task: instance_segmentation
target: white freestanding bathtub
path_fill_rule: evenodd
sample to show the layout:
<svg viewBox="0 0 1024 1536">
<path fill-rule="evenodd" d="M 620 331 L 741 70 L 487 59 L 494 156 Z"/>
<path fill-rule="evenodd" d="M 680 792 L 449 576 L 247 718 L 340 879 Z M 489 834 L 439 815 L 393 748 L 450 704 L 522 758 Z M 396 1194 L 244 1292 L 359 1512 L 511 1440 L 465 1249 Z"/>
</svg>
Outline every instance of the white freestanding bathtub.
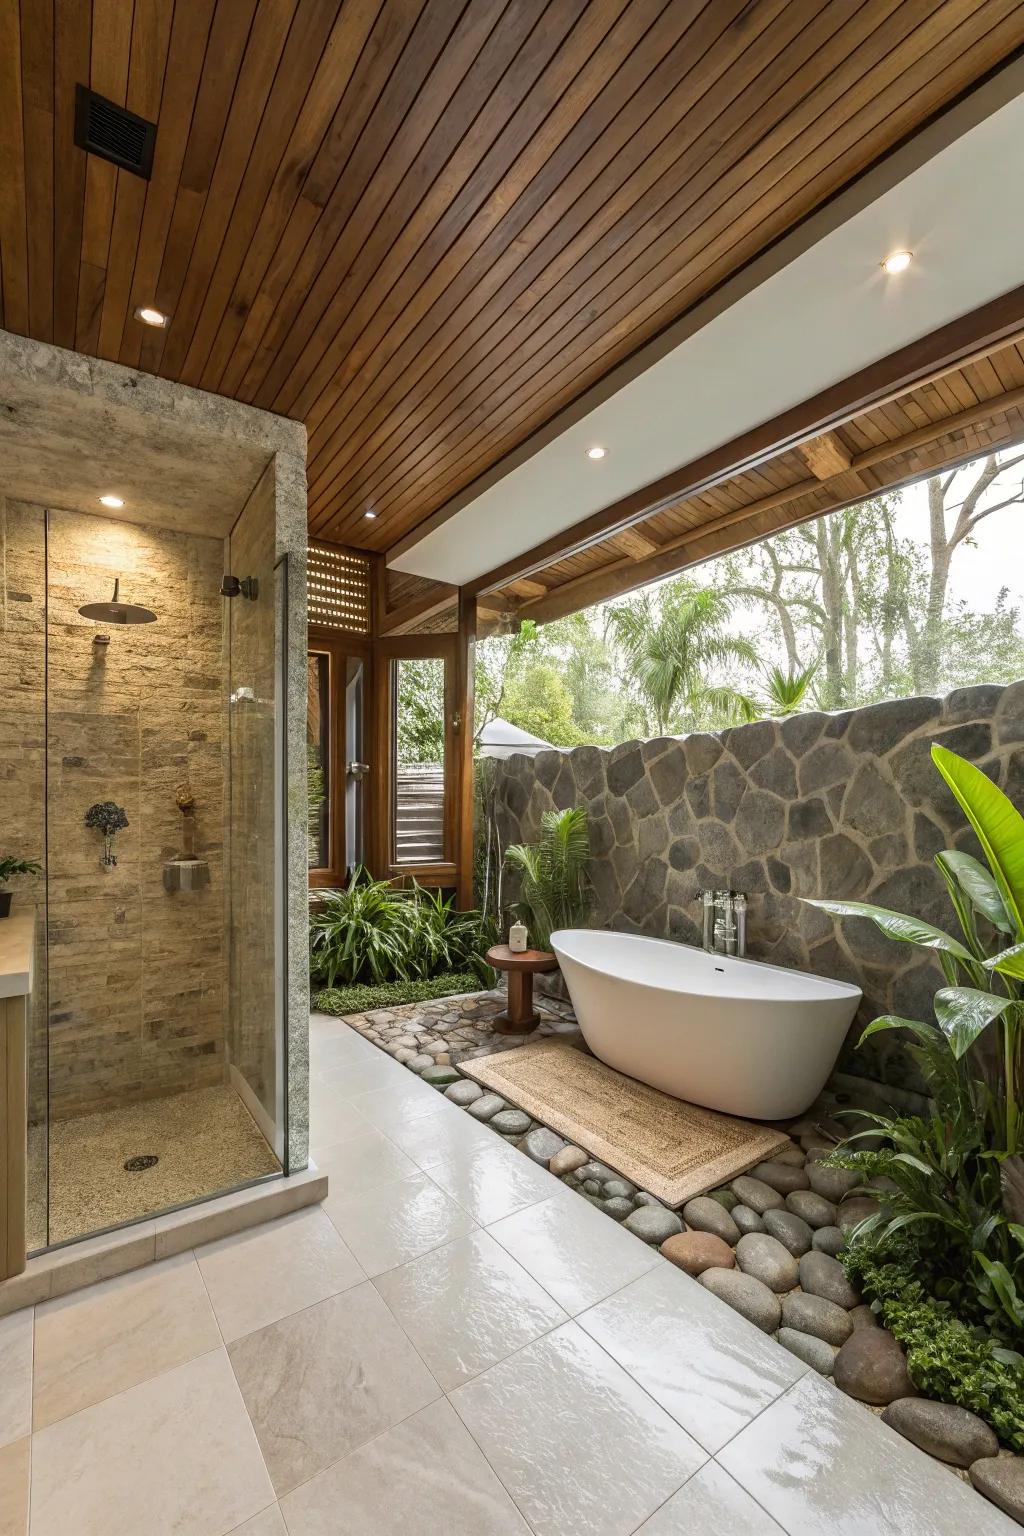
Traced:
<svg viewBox="0 0 1024 1536">
<path fill-rule="evenodd" d="M 831 1071 L 862 996 L 858 987 L 785 968 L 713 953 L 679 943 L 608 931 L 564 930 L 552 934 L 551 945 L 559 961 L 584 1039 L 595 1055 L 615 1069 L 678 1098 L 730 1114 L 757 1119 L 778 1120 L 799 1116 L 815 1099 Z"/>
</svg>

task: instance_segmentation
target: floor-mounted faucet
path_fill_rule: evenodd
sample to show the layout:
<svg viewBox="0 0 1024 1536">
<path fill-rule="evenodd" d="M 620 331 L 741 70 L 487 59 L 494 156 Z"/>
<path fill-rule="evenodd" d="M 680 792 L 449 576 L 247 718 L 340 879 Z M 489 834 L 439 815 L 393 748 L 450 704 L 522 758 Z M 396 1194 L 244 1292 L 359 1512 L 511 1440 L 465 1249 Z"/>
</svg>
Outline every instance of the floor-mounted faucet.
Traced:
<svg viewBox="0 0 1024 1536">
<path fill-rule="evenodd" d="M 743 957 L 746 951 L 746 927 L 747 899 L 745 894 L 726 889 L 718 891 L 698 890 L 697 899 L 701 901 L 703 910 L 702 943 L 706 951 Z"/>
</svg>

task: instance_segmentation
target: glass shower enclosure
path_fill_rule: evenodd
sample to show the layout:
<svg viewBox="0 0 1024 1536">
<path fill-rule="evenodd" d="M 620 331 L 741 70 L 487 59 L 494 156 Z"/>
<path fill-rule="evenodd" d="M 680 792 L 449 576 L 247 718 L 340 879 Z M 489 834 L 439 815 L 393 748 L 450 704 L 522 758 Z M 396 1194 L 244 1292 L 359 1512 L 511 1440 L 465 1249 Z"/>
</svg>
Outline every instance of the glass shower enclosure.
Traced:
<svg viewBox="0 0 1024 1536">
<path fill-rule="evenodd" d="M 287 1135 L 283 857 L 286 568 L 275 560 L 274 500 L 253 493 L 226 539 L 8 501 L 4 547 L 24 589 L 17 651 L 25 714 L 33 729 L 44 875 L 35 894 L 40 944 L 29 1034 L 29 1251 L 52 1247 L 283 1173 Z"/>
</svg>

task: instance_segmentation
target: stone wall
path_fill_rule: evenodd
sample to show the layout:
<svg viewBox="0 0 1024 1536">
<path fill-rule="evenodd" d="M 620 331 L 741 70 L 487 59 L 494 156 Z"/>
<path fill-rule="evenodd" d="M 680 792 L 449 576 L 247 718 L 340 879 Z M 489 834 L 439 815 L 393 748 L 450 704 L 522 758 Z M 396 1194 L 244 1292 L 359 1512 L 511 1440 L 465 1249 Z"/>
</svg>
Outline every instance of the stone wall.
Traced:
<svg viewBox="0 0 1024 1536">
<path fill-rule="evenodd" d="M 929 760 L 930 744 L 936 740 L 981 766 L 1017 801 L 1024 799 L 1024 683 L 962 689 L 944 698 L 909 698 L 836 714 L 808 713 L 783 721 L 762 721 L 713 734 L 542 753 L 495 763 L 497 817 L 502 846 L 535 838 L 543 810 L 583 804 L 590 813 L 596 922 L 601 926 L 700 943 L 698 888 L 727 886 L 749 893 L 748 950 L 750 957 L 858 983 L 866 996 L 840 1065 L 900 1087 L 918 1087 L 911 1063 L 892 1036 L 881 1035 L 855 1053 L 852 1047 L 864 1023 L 882 1012 L 930 1019 L 932 992 L 943 983 L 938 965 L 919 950 L 889 942 L 865 919 L 837 922 L 798 898 L 825 897 L 868 900 L 948 926 L 953 920 L 933 855 L 946 846 L 978 850 L 954 800 Z"/>
</svg>

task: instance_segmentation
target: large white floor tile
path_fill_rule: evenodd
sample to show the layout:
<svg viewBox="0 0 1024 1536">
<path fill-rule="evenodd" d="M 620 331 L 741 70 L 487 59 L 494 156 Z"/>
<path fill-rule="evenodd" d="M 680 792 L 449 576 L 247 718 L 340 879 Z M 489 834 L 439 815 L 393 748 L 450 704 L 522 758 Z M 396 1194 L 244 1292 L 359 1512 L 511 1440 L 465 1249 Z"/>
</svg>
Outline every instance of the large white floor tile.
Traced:
<svg viewBox="0 0 1024 1536">
<path fill-rule="evenodd" d="M 38 1429 L 221 1345 L 221 1334 L 200 1271 L 190 1252 L 38 1306 L 36 1321 L 33 1421 Z"/>
<path fill-rule="evenodd" d="M 385 1134 L 365 1122 L 363 1134 L 353 1136 L 337 1144 L 318 1149 L 315 1158 L 318 1169 L 329 1176 L 329 1194 L 325 1206 L 331 1201 L 349 1198 L 377 1185 L 403 1178 L 417 1176 L 420 1170 Z"/>
<path fill-rule="evenodd" d="M 377 1277 L 376 1286 L 442 1386 L 447 1390 L 474 1376 L 565 1321 L 567 1315 L 486 1232 L 476 1232 Z"/>
<path fill-rule="evenodd" d="M 0 1448 L 0 1536 L 26 1536 L 28 1528 L 31 1447 L 30 1437 L 26 1436 Z"/>
<path fill-rule="evenodd" d="M 804 1364 L 678 1269 L 663 1263 L 577 1318 L 579 1323 L 709 1452 L 714 1453 L 807 1371 Z"/>
<path fill-rule="evenodd" d="M 34 1435 L 32 1444 L 31 1534 L 37 1536 L 222 1536 L 273 1502 L 273 1490 L 225 1351 L 218 1349 L 59 1421 Z"/>
<path fill-rule="evenodd" d="M 383 1051 L 375 1050 L 372 1057 L 346 1057 L 329 1068 L 320 1069 L 317 1081 L 342 1096 L 350 1099 L 370 1091 L 395 1086 L 400 1086 L 409 1075 L 408 1070 Z"/>
<path fill-rule="evenodd" d="M 838 1391 L 831 1383 L 810 1372 L 720 1452 L 717 1459 L 792 1536 L 952 1536 L 1013 1536 L 1018 1527 L 943 1466 L 904 1440 L 861 1405 Z"/>
<path fill-rule="evenodd" d="M 32 1383 L 33 1371 L 33 1309 L 28 1307 L 0 1318 L 0 1446 L 9 1444 L 28 1434 L 31 1429 Z"/>
<path fill-rule="evenodd" d="M 330 1218 L 368 1276 L 376 1276 L 476 1229 L 472 1218 L 425 1175 L 384 1184 L 347 1200 L 330 1200 Z"/>
<path fill-rule="evenodd" d="M 575 1314 L 599 1302 L 655 1266 L 666 1263 L 658 1253 L 573 1192 L 568 1191 L 531 1206 L 491 1225 L 488 1230 L 569 1314 Z"/>
<path fill-rule="evenodd" d="M 359 1283 L 366 1277 L 325 1213 L 318 1208 L 309 1208 L 259 1227 L 213 1242 L 195 1251 L 224 1339 L 228 1342 Z"/>
<path fill-rule="evenodd" d="M 455 1391 L 450 1400 L 538 1536 L 629 1536 L 707 1459 L 703 1451 L 610 1357 L 573 1323 L 568 1323 Z"/>
<path fill-rule="evenodd" d="M 357 1095 L 350 1101 L 353 1107 L 367 1121 L 391 1136 L 413 1122 L 426 1116 L 444 1115 L 447 1119 L 458 1119 L 463 1113 L 440 1092 L 403 1068 L 402 1080 L 393 1086 L 379 1088 Z"/>
<path fill-rule="evenodd" d="M 309 1132 L 312 1145 L 320 1146 L 329 1145 L 344 1139 L 355 1132 L 368 1130 L 368 1122 L 351 1100 L 343 1093 L 319 1080 L 313 1080 L 310 1085 L 309 1112 Z"/>
<path fill-rule="evenodd" d="M 529 1205 L 565 1192 L 557 1179 L 524 1154 L 502 1143 L 495 1134 L 488 1132 L 492 1145 L 480 1145 L 430 1165 L 430 1176 L 482 1225 L 488 1225 Z"/>
<path fill-rule="evenodd" d="M 290 1536 L 423 1536 L 529 1536 L 527 1526 L 449 1403 L 438 1401 L 337 1463 L 283 1499 Z"/>
<path fill-rule="evenodd" d="M 376 1291 L 367 1283 L 281 1320 L 232 1344 L 228 1352 L 278 1496 L 301 1483 L 350 1451 L 440 1396 L 439 1387 Z"/>
<path fill-rule="evenodd" d="M 396 1126 L 387 1133 L 425 1172 L 458 1156 L 470 1155 L 478 1151 L 490 1151 L 503 1146 L 496 1133 L 442 1099 L 450 1112 L 443 1115 L 426 1115 Z"/>
<path fill-rule="evenodd" d="M 284 1520 L 279 1505 L 275 1504 L 231 1531 L 230 1536 L 288 1536 Z"/>
<path fill-rule="evenodd" d="M 782 1528 L 716 1462 L 710 1461 L 702 1468 L 641 1527 L 637 1536 L 720 1536 L 786 1536 Z"/>
</svg>

